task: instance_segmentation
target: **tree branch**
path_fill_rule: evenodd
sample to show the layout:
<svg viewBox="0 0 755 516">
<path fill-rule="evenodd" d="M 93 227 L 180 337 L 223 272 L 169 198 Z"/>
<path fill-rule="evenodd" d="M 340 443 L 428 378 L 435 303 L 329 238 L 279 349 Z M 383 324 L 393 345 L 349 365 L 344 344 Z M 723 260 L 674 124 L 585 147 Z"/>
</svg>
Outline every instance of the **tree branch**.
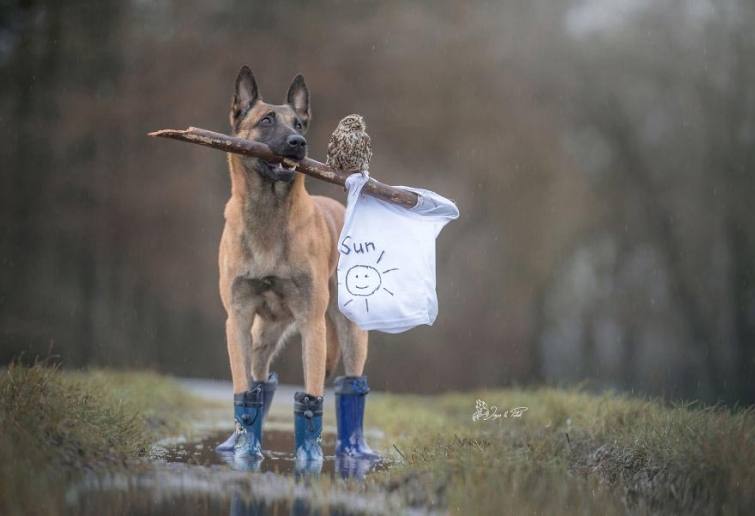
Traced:
<svg viewBox="0 0 755 516">
<path fill-rule="evenodd" d="M 195 127 L 190 127 L 186 130 L 180 130 L 166 129 L 150 133 L 149 136 L 173 139 L 206 146 L 232 153 L 255 157 L 274 163 L 280 163 L 299 172 L 343 187 L 349 174 L 339 171 L 317 161 L 307 157 L 300 161 L 280 156 L 273 152 L 268 145 L 263 143 L 230 136 Z M 418 201 L 418 196 L 413 192 L 393 187 L 370 178 L 369 182 L 364 186 L 362 192 L 392 204 L 409 209 L 415 206 Z"/>
</svg>

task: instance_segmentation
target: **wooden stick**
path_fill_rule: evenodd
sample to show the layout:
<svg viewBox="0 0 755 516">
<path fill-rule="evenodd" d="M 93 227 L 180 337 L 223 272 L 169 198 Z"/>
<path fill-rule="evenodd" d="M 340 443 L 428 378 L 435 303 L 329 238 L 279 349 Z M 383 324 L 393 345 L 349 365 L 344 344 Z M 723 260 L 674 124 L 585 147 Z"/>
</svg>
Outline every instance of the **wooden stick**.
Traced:
<svg viewBox="0 0 755 516">
<path fill-rule="evenodd" d="M 269 146 L 263 143 L 230 136 L 195 127 L 190 127 L 186 130 L 165 129 L 150 133 L 149 136 L 173 139 L 206 146 L 232 153 L 255 157 L 274 163 L 280 163 L 299 172 L 343 187 L 348 174 L 332 168 L 322 163 L 307 157 L 300 161 L 278 155 L 272 151 Z M 418 196 L 413 192 L 393 187 L 370 178 L 369 182 L 365 185 L 362 191 L 366 194 L 396 205 L 409 209 L 415 207 L 418 201 Z"/>
</svg>

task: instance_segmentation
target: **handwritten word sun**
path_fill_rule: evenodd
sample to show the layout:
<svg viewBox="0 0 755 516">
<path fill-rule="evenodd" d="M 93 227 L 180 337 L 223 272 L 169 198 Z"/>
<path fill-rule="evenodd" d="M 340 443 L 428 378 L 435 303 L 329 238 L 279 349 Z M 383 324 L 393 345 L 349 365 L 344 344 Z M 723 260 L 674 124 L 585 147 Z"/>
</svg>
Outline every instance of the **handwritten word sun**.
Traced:
<svg viewBox="0 0 755 516">
<path fill-rule="evenodd" d="M 340 245 L 339 250 L 343 255 L 358 254 L 364 254 L 365 261 L 348 269 L 345 280 L 346 290 L 353 297 L 342 303 L 344 307 L 359 299 L 364 299 L 365 312 L 369 312 L 369 298 L 378 294 L 394 296 L 394 292 L 384 286 L 384 276 L 399 269 L 387 265 L 386 251 L 382 250 L 378 253 L 376 245 L 372 242 L 355 242 L 351 236 L 346 236 Z"/>
</svg>

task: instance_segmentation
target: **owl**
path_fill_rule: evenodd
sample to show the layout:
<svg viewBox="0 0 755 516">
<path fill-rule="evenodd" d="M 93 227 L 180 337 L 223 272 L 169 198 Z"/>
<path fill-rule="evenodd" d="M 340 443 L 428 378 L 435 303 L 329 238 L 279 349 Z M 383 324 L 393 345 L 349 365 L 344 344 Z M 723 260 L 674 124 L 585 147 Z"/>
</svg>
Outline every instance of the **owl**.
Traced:
<svg viewBox="0 0 755 516">
<path fill-rule="evenodd" d="M 371 140 L 366 131 L 366 125 L 361 115 L 353 114 L 342 119 L 332 135 L 329 143 L 326 164 L 331 167 L 347 173 L 351 173 L 368 170 L 370 160 L 372 156 Z"/>
</svg>

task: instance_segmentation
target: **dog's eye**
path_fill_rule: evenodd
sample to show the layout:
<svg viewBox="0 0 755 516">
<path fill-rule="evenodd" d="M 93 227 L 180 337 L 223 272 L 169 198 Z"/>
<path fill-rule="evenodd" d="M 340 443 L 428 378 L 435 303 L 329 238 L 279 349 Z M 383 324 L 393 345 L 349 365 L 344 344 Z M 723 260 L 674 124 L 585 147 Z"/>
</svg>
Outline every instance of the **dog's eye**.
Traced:
<svg viewBox="0 0 755 516">
<path fill-rule="evenodd" d="M 296 121 L 295 124 L 295 128 L 297 131 L 301 131 L 303 127 L 302 123 L 298 121 Z"/>
<path fill-rule="evenodd" d="M 260 122 L 263 125 L 269 125 L 272 123 L 272 119 L 270 116 L 266 116 L 262 118 Z"/>
</svg>

